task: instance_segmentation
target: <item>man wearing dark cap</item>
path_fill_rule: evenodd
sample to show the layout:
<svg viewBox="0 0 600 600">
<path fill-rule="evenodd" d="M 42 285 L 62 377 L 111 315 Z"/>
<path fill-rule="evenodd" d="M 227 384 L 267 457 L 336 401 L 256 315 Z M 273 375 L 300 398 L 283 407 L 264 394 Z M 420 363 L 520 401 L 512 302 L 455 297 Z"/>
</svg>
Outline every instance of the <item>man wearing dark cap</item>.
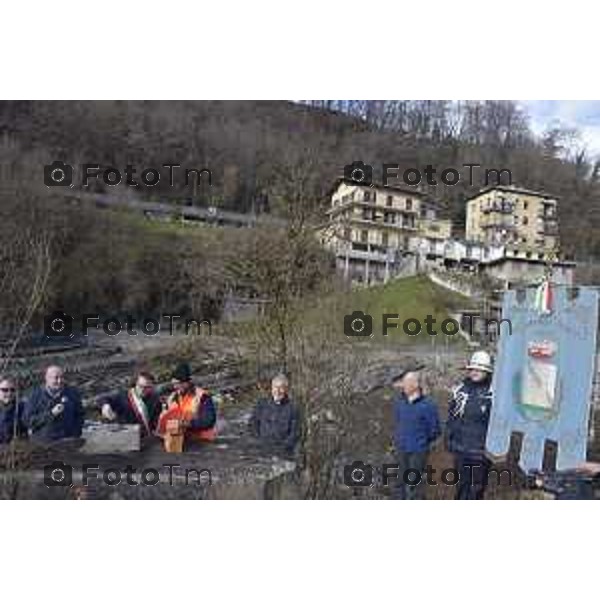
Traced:
<svg viewBox="0 0 600 600">
<path fill-rule="evenodd" d="M 395 499 L 408 500 L 425 499 L 425 486 L 422 475 L 426 468 L 430 448 L 441 432 L 437 408 L 433 400 L 423 393 L 421 382 L 421 367 L 413 367 L 400 372 L 393 377 L 392 384 L 396 392 L 394 399 L 394 442 L 399 471 L 393 493 Z"/>
<path fill-rule="evenodd" d="M 192 380 L 191 369 L 187 363 L 181 363 L 173 372 L 171 376 L 173 391 L 166 400 L 166 406 L 159 418 L 157 433 L 162 436 L 166 434 L 169 422 L 178 421 L 184 432 L 185 441 L 213 441 L 216 436 L 216 408 L 208 391 L 195 385 Z"/>
</svg>

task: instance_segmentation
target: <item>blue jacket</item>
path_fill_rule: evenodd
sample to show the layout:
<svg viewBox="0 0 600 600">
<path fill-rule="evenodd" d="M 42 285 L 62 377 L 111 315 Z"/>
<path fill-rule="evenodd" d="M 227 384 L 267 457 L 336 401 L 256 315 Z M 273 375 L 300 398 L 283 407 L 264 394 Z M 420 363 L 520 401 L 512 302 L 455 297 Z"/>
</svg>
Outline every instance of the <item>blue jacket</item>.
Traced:
<svg viewBox="0 0 600 600">
<path fill-rule="evenodd" d="M 288 397 L 278 404 L 272 398 L 259 400 L 254 409 L 251 420 L 251 428 L 254 436 L 265 442 L 280 446 L 288 452 L 292 452 L 297 444 L 300 434 L 300 417 L 298 409 Z"/>
<path fill-rule="evenodd" d="M 39 387 L 34 389 L 24 404 L 24 423 L 28 430 L 32 439 L 42 441 L 53 441 L 65 438 L 72 438 L 81 436 L 84 419 L 84 412 L 79 393 L 76 389 L 67 387 L 56 397 L 52 397 L 45 387 Z M 52 408 L 61 402 L 65 407 L 62 413 L 55 417 L 51 412 Z"/>
<path fill-rule="evenodd" d="M 437 407 L 431 398 L 423 395 L 410 403 L 403 393 L 398 393 L 394 399 L 394 420 L 395 424 L 394 435 L 395 448 L 397 452 L 425 452 L 429 450 L 430 446 L 439 436 L 441 431 Z"/>
<path fill-rule="evenodd" d="M 23 435 L 25 432 L 22 422 L 22 413 L 23 405 L 20 403 L 13 402 L 7 406 L 0 404 L 0 444 L 8 444 L 12 439 L 16 429 L 17 436 Z"/>
<path fill-rule="evenodd" d="M 491 377 L 487 377 L 483 382 L 475 382 L 466 377 L 453 391 L 448 410 L 447 433 L 447 446 L 449 451 L 454 453 L 476 455 L 483 455 L 492 404 Z"/>
</svg>

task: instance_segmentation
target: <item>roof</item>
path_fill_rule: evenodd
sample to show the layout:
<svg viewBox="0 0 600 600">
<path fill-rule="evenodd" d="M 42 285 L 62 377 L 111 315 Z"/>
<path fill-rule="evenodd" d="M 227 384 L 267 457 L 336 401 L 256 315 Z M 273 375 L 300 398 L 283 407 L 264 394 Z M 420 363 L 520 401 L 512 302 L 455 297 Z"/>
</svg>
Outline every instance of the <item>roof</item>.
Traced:
<svg viewBox="0 0 600 600">
<path fill-rule="evenodd" d="M 411 186 L 389 185 L 385 185 L 374 182 L 368 185 L 364 185 L 356 182 L 357 181 L 343 177 L 338 177 L 335 181 L 335 183 L 330 193 L 332 193 L 338 188 L 341 183 L 346 183 L 347 185 L 366 188 L 365 189 L 389 190 L 411 194 L 424 198 L 428 198 L 427 194 Z"/>
<path fill-rule="evenodd" d="M 507 186 L 497 185 L 495 186 L 488 186 L 479 190 L 475 195 L 467 199 L 468 202 L 480 196 L 493 190 L 497 190 L 509 193 L 525 194 L 528 195 L 557 200 L 559 199 L 558 197 L 544 192 L 515 187 L 516 186 Z"/>
</svg>

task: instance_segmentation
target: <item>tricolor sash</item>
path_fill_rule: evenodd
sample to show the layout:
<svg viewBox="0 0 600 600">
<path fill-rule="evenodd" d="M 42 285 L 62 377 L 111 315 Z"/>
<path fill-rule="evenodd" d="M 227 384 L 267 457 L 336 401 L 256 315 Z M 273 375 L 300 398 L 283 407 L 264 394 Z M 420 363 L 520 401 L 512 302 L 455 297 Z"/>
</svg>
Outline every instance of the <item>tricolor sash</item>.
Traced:
<svg viewBox="0 0 600 600">
<path fill-rule="evenodd" d="M 142 398 L 137 394 L 135 388 L 131 388 L 128 393 L 128 399 L 131 407 L 136 415 L 137 419 L 144 427 L 148 435 L 151 435 L 150 420 L 148 410 L 146 405 Z"/>
</svg>

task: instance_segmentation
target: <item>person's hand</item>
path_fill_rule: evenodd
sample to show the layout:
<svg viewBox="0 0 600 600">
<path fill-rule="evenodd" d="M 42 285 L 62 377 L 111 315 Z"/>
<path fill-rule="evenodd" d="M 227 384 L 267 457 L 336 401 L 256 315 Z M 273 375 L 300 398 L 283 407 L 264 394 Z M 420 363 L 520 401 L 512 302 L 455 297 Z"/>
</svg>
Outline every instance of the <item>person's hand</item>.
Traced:
<svg viewBox="0 0 600 600">
<path fill-rule="evenodd" d="M 114 421 L 116 418 L 116 414 L 110 405 L 111 404 L 105 403 L 102 407 L 101 413 L 103 418 L 109 421 Z"/>
<path fill-rule="evenodd" d="M 57 404 L 51 409 L 51 413 L 54 417 L 58 417 L 60 415 L 64 412 L 64 404 L 60 403 L 58 404 Z"/>
<path fill-rule="evenodd" d="M 183 422 L 178 419 L 169 419 L 165 425 L 165 429 L 166 433 L 173 434 L 181 434 L 183 427 Z"/>
</svg>

